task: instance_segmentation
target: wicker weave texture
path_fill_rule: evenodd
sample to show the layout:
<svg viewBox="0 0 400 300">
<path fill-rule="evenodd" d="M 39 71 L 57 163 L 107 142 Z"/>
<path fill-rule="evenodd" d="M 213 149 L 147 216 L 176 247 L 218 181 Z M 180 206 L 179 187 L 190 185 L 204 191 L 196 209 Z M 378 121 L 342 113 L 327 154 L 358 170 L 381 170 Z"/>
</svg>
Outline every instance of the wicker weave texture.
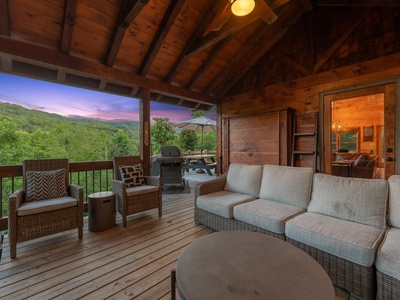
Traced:
<svg viewBox="0 0 400 300">
<path fill-rule="evenodd" d="M 387 300 L 400 299 L 400 281 L 388 275 L 381 272 L 377 271 L 377 299 L 380 300 Z"/>
<path fill-rule="evenodd" d="M 331 254 L 325 252 L 305 244 L 289 238 L 286 238 L 288 242 L 303 250 L 320 263 L 330 277 L 334 285 L 342 288 L 350 292 L 352 296 L 361 299 L 376 299 L 376 270 L 374 266 L 368 267 L 361 266 Z"/>
<path fill-rule="evenodd" d="M 20 242 L 60 232 L 76 228 L 78 227 L 78 217 L 77 219 L 78 211 L 77 206 L 60 209 L 50 213 L 45 212 L 26 216 L 18 219 L 18 225 L 17 238 L 18 242 Z"/>
</svg>

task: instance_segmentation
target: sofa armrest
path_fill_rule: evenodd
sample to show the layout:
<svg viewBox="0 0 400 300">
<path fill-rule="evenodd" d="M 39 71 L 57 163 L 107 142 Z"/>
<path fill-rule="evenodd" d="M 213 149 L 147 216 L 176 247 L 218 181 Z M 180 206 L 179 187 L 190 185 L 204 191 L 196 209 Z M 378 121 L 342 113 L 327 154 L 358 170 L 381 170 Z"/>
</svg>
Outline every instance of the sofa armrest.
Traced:
<svg viewBox="0 0 400 300">
<path fill-rule="evenodd" d="M 195 188 L 195 198 L 197 201 L 197 197 L 203 195 L 215 192 L 224 190 L 225 185 L 227 176 L 227 172 L 221 176 L 215 179 L 205 182 L 198 184 Z"/>
</svg>

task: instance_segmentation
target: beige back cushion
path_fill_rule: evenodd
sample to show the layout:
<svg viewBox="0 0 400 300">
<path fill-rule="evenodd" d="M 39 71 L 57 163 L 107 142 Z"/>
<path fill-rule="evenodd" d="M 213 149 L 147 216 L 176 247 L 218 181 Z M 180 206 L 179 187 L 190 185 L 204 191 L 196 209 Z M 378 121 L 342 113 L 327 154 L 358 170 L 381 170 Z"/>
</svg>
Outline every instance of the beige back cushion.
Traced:
<svg viewBox="0 0 400 300">
<path fill-rule="evenodd" d="M 258 197 L 259 196 L 260 186 L 262 171 L 262 165 L 251 165 L 232 163 L 229 167 L 225 186 L 225 190 L 253 196 Z"/>
<path fill-rule="evenodd" d="M 260 198 L 297 206 L 303 208 L 307 208 L 310 200 L 313 176 L 313 170 L 310 168 L 293 167 L 273 165 L 264 165 L 260 191 Z"/>
<path fill-rule="evenodd" d="M 322 214 L 338 218 L 376 227 L 381 229 L 385 229 L 385 223 L 386 205 L 388 194 L 388 183 L 386 180 L 376 179 L 350 178 L 341 177 L 320 173 L 314 174 L 313 185 L 311 200 L 308 211 Z"/>
<path fill-rule="evenodd" d="M 400 228 L 400 175 L 393 175 L 388 179 L 389 185 L 389 221 L 391 226 L 395 227 Z"/>
</svg>

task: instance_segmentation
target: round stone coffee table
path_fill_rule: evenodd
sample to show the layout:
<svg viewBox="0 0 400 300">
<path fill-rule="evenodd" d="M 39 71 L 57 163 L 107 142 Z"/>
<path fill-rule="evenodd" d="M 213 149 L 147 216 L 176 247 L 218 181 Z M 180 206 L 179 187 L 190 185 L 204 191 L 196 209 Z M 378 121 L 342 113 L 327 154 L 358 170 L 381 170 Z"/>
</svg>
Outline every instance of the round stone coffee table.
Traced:
<svg viewBox="0 0 400 300">
<path fill-rule="evenodd" d="M 210 234 L 194 241 L 183 250 L 177 262 L 176 271 L 176 286 L 181 299 L 199 299 L 211 300 L 216 299 L 220 300 L 227 299 L 256 299 L 309 300 L 314 299 L 335 300 L 335 292 L 330 278 L 321 266 L 311 257 L 303 251 L 284 241 L 265 234 L 245 231 L 223 231 Z"/>
</svg>

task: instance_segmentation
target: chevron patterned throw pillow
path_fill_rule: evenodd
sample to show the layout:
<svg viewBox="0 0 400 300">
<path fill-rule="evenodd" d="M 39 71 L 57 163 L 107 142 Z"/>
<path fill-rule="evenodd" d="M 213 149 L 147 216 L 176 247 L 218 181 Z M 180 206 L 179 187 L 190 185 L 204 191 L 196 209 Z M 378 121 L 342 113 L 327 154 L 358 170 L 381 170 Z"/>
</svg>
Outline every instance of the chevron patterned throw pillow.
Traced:
<svg viewBox="0 0 400 300">
<path fill-rule="evenodd" d="M 140 164 L 136 164 L 138 165 L 130 166 L 120 166 L 119 168 L 121 173 L 121 177 L 123 180 L 127 188 L 138 186 L 142 184 L 144 184 L 143 173 L 142 165 Z"/>
<path fill-rule="evenodd" d="M 34 201 L 64 197 L 68 195 L 66 190 L 65 181 L 65 169 L 57 169 L 59 170 L 43 171 L 26 171 L 27 191 L 26 200 L 27 202 Z"/>
</svg>

